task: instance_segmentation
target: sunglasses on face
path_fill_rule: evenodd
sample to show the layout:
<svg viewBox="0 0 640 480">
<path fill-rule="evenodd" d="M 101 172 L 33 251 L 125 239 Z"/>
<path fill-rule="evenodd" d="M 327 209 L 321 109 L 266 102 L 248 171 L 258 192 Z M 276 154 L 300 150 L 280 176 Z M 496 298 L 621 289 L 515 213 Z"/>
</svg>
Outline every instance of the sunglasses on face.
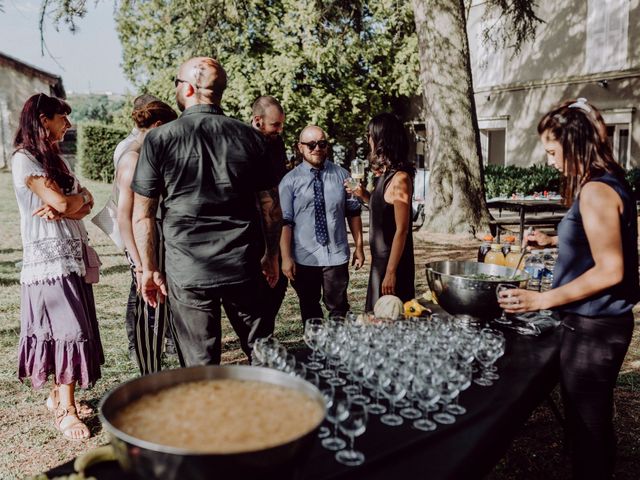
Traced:
<svg viewBox="0 0 640 480">
<path fill-rule="evenodd" d="M 325 140 L 321 140 L 319 141 L 303 142 L 299 142 L 303 145 L 307 146 L 307 148 L 311 151 L 315 150 L 316 146 L 317 147 L 322 150 L 326 149 L 329 143 Z"/>
<path fill-rule="evenodd" d="M 190 82 L 179 78 L 177 77 L 175 77 L 174 82 L 174 86 L 177 88 L 180 83 L 185 83 L 190 84 Z"/>
</svg>

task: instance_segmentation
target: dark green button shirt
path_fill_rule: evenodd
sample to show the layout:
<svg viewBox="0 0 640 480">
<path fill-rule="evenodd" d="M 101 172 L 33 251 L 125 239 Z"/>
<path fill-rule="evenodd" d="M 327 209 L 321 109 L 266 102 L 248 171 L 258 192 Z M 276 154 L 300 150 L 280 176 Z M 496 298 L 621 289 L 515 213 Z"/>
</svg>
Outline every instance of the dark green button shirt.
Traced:
<svg viewBox="0 0 640 480">
<path fill-rule="evenodd" d="M 264 138 L 251 127 L 237 120 L 224 116 L 220 108 L 212 105 L 196 105 L 185 110 L 177 120 L 149 131 L 146 136 L 136 168 L 131 187 L 134 192 L 149 198 L 162 198 L 163 231 L 166 250 L 165 272 L 181 288 L 216 287 L 244 282 L 258 274 L 260 270 L 259 260 L 264 247 L 264 242 L 255 194 L 275 187 L 278 183 L 269 167 Z"/>
</svg>

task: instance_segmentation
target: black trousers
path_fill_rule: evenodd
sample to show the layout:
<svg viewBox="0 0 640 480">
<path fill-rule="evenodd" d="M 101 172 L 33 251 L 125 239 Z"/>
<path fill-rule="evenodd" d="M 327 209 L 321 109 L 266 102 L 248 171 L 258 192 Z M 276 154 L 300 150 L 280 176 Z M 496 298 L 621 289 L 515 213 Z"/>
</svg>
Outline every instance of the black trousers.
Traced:
<svg viewBox="0 0 640 480">
<path fill-rule="evenodd" d="M 262 274 L 257 281 L 258 287 L 258 300 L 261 306 L 262 320 L 260 327 L 260 337 L 266 337 L 274 333 L 275 325 L 275 321 L 285 296 L 288 285 L 288 278 L 280 271 L 279 279 L 275 286 L 271 288 Z"/>
<path fill-rule="evenodd" d="M 307 266 L 296 263 L 295 278 L 292 285 L 298 295 L 303 324 L 308 318 L 324 317 L 320 303 L 321 298 L 330 316 L 344 316 L 349 309 L 349 305 L 347 297 L 347 290 L 349 279 L 348 262 L 342 265 L 325 267 L 319 266 Z"/>
<path fill-rule="evenodd" d="M 613 392 L 620 369 L 632 337 L 634 325 L 633 315 L 630 311 L 628 315 L 616 317 L 584 317 L 573 314 L 564 314 L 563 319 L 563 333 L 560 353 L 561 387 L 567 425 L 567 433 L 572 452 L 573 478 L 578 479 L 609 479 L 613 476 L 616 440 L 613 425 Z"/>
<path fill-rule="evenodd" d="M 173 322 L 175 339 L 185 366 L 219 364 L 221 360 L 221 306 L 223 306 L 231 324 L 240 341 L 240 345 L 250 362 L 252 346 L 256 339 L 263 335 L 261 327 L 262 319 L 260 304 L 257 300 L 258 296 L 258 288 L 256 279 L 244 283 L 213 288 L 194 288 L 184 289 L 177 286 L 167 277 L 171 312 L 173 316 Z"/>
</svg>

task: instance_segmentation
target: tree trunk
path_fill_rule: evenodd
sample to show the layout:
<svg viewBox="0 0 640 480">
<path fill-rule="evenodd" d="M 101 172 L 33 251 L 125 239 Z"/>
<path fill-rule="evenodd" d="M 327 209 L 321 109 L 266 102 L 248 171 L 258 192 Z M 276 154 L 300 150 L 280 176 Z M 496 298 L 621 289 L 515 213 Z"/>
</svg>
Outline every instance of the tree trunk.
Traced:
<svg viewBox="0 0 640 480">
<path fill-rule="evenodd" d="M 426 218 L 421 230 L 440 233 L 472 233 L 488 230 L 489 215 L 484 195 L 480 140 L 474 101 L 466 23 L 464 0 L 412 0 L 419 46 L 420 76 L 423 89 L 427 134 L 427 146 L 426 159 L 430 168 L 429 192 L 425 207 Z"/>
</svg>

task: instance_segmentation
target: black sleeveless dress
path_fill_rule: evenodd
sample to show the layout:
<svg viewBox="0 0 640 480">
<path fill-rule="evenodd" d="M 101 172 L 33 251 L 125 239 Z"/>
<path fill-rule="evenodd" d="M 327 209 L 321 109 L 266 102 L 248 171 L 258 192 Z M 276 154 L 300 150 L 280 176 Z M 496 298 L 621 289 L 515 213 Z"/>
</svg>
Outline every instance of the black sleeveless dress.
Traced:
<svg viewBox="0 0 640 480">
<path fill-rule="evenodd" d="M 371 254 L 371 267 L 366 300 L 366 311 L 372 311 L 375 304 L 381 295 L 381 284 L 385 276 L 396 226 L 394 212 L 394 206 L 384 201 L 384 194 L 396 171 L 389 171 L 378 178 L 376 185 L 370 199 L 369 239 Z M 395 295 L 405 302 L 415 297 L 415 274 L 412 231 L 409 227 L 404 248 L 396 273 Z M 408 216 L 409 225 L 411 228 L 411 210 L 409 207 Z"/>
</svg>

